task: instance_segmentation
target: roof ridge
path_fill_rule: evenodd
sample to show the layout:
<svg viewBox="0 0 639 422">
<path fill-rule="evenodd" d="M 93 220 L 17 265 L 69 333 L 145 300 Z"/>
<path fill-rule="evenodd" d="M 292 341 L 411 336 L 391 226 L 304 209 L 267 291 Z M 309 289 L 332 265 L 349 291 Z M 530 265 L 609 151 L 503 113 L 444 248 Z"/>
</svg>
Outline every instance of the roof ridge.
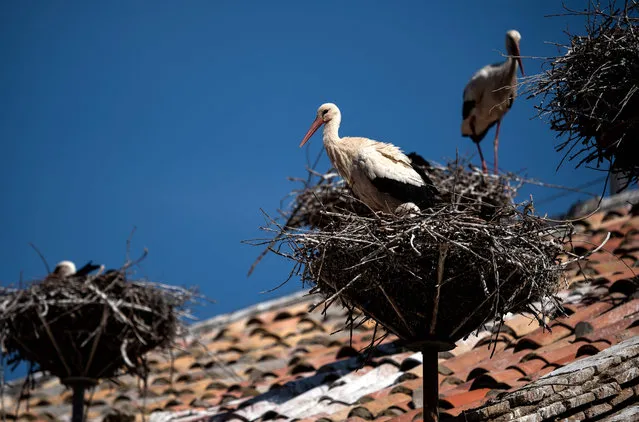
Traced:
<svg viewBox="0 0 639 422">
<path fill-rule="evenodd" d="M 604 198 L 597 197 L 583 201 L 579 201 L 571 206 L 566 215 L 573 217 L 586 215 L 594 211 L 599 207 L 599 211 L 609 211 L 628 205 L 639 204 L 639 189 L 630 189 Z"/>
<path fill-rule="evenodd" d="M 300 290 L 300 291 L 281 297 L 262 302 L 234 311 L 216 316 L 206 320 L 195 323 L 189 326 L 189 331 L 191 335 L 196 335 L 219 327 L 224 326 L 244 318 L 252 316 L 256 314 L 269 311 L 278 308 L 282 308 L 312 300 L 314 298 L 320 296 L 316 294 L 311 294 L 306 290 Z"/>
<path fill-rule="evenodd" d="M 639 358 L 639 336 L 633 336 L 596 354 L 572 362 L 549 373 L 497 399 L 487 402 L 482 406 L 464 413 L 463 418 L 480 421 L 515 417 L 524 418 L 530 414 L 538 414 L 544 419 L 550 419 L 581 416 L 592 417 L 621 410 L 615 407 L 624 401 L 625 395 L 622 390 L 632 388 L 639 376 L 636 366 Z M 579 409 L 587 404 L 594 406 L 590 409 Z"/>
</svg>

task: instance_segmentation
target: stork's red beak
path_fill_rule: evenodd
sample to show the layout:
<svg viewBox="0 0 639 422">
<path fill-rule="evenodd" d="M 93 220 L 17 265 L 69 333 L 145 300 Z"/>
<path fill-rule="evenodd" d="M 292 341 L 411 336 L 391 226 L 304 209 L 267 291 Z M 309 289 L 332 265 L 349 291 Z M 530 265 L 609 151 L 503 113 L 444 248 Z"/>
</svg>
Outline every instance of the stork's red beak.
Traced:
<svg viewBox="0 0 639 422">
<path fill-rule="evenodd" d="M 520 50 L 518 45 L 516 48 L 517 59 L 516 59 L 520 69 L 522 77 L 523 76 L 525 76 L 524 69 L 521 57 L 520 57 L 521 55 Z"/>
<path fill-rule="evenodd" d="M 300 147 L 301 147 L 308 141 L 324 122 L 321 117 L 318 116 L 312 124 L 310 128 L 304 137 L 299 146 Z"/>
</svg>

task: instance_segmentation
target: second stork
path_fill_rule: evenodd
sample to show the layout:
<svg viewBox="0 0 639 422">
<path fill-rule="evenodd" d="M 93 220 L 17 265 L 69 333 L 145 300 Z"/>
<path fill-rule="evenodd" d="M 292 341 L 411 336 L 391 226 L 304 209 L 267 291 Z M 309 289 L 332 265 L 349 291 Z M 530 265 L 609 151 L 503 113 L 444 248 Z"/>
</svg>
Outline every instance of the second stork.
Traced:
<svg viewBox="0 0 639 422">
<path fill-rule="evenodd" d="M 465 88 L 463 93 L 462 136 L 471 138 L 477 145 L 481 160 L 484 173 L 488 173 L 486 164 L 479 143 L 493 125 L 497 124 L 494 141 L 494 164 L 495 174 L 498 174 L 498 141 L 501 120 L 511 107 L 516 96 L 517 82 L 516 72 L 518 64 L 524 77 L 524 71 L 520 55 L 520 45 L 521 35 L 517 30 L 509 30 L 506 35 L 506 48 L 508 55 L 507 60 L 502 63 L 487 65 L 475 73 Z"/>
</svg>

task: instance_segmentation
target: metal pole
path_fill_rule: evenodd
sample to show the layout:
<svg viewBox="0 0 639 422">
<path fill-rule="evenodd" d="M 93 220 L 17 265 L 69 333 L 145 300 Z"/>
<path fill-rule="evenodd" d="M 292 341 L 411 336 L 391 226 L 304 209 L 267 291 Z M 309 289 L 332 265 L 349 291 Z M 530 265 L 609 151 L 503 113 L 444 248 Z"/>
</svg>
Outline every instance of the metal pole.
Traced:
<svg viewBox="0 0 639 422">
<path fill-rule="evenodd" d="M 439 406 L 438 375 L 438 349 L 431 344 L 430 348 L 427 344 L 422 347 L 423 361 L 423 418 L 424 422 L 438 422 L 439 418 L 438 410 Z"/>
<path fill-rule="evenodd" d="M 85 384 L 81 382 L 77 382 L 73 384 L 72 411 L 72 422 L 84 422 L 84 402 Z"/>
<path fill-rule="evenodd" d="M 434 342 L 424 342 L 421 347 L 423 359 L 423 418 L 424 422 L 438 422 L 439 418 L 438 409 L 439 405 L 438 376 L 438 357 L 439 345 Z M 440 290 L 444 280 L 445 262 L 450 246 L 447 242 L 440 245 L 437 275 L 437 282 L 433 288 L 432 312 L 429 331 L 431 338 L 436 338 L 436 333 L 440 295 Z"/>
</svg>

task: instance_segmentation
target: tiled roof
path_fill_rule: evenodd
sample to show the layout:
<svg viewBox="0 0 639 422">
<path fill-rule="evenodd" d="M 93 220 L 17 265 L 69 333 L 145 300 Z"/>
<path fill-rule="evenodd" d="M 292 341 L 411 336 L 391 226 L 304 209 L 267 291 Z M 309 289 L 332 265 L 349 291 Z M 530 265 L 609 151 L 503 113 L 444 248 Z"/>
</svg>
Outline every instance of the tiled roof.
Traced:
<svg viewBox="0 0 639 422">
<path fill-rule="evenodd" d="M 165 421 L 261 421 L 265 420 L 340 421 L 381 421 L 410 422 L 421 419 L 421 354 L 406 350 L 398 339 L 389 335 L 367 356 L 360 352 L 373 340 L 374 325 L 367 323 L 350 332 L 341 330 L 347 312 L 335 306 L 308 311 L 319 298 L 298 294 L 194 325 L 192 338 L 184 340 L 184 350 L 169 356 L 154 353 L 150 359 L 151 372 L 146 395 L 140 393 L 139 382 L 131 376 L 101 383 L 92 394 L 89 420 L 101 420 L 108 412 L 134 413 L 137 420 Z M 568 287 L 560 292 L 567 314 L 550 322 L 551 331 L 545 330 L 527 315 L 510 316 L 496 337 L 489 329 L 458 342 L 456 349 L 439 355 L 440 409 L 442 419 L 458 417 L 462 420 L 486 420 L 497 417 L 536 421 L 538 408 L 545 406 L 553 417 L 569 414 L 565 402 L 575 403 L 581 415 L 597 414 L 632 420 L 633 404 L 639 402 L 638 378 L 626 366 L 638 358 L 627 351 L 622 362 L 618 350 L 636 350 L 639 332 L 639 294 L 637 290 L 639 267 L 639 209 L 623 205 L 612 210 L 599 212 L 578 223 L 574 243 L 578 253 L 593 249 L 610 234 L 608 242 L 588 260 L 567 268 Z M 52 420 L 69 417 L 71 394 L 54 379 L 42 376 L 18 413 L 22 420 Z M 594 371 L 578 384 L 588 384 L 592 389 L 547 389 L 552 380 L 564 380 L 579 361 Z M 14 417 L 18 384 L 5 387 L 5 410 Z M 591 357 L 613 359 L 615 364 L 605 368 Z M 497 413 L 498 406 L 502 413 L 487 416 L 485 408 Z M 623 371 L 629 378 L 618 378 Z M 597 354 L 608 349 L 608 355 Z M 115 417 L 107 420 L 128 420 Z"/>
<path fill-rule="evenodd" d="M 569 417 L 574 420 L 592 419 L 605 415 L 615 418 L 621 415 L 629 416 L 632 412 L 639 418 L 639 340 L 639 336 L 635 336 L 588 358 L 576 360 L 546 375 L 514 392 L 508 393 L 475 410 L 467 412 L 463 416 L 465 421 L 479 421 L 488 420 L 497 421 L 524 420 L 532 422 L 538 422 L 559 417 Z"/>
</svg>

